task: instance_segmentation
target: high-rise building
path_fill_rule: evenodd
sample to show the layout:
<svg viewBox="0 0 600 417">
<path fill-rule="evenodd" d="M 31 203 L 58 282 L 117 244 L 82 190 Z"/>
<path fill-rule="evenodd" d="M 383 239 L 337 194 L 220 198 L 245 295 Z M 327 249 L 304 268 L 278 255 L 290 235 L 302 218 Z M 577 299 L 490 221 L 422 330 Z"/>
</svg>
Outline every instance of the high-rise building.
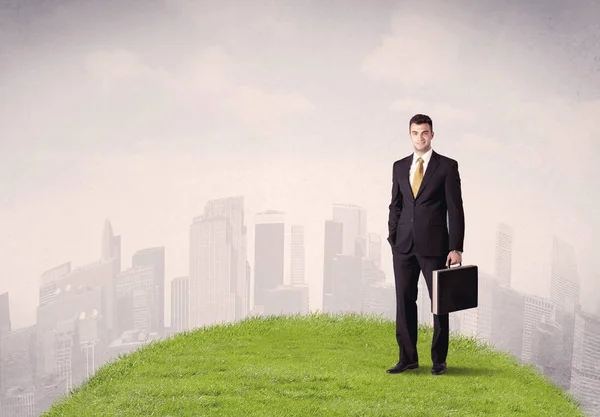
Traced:
<svg viewBox="0 0 600 417">
<path fill-rule="evenodd" d="M 574 247 L 554 235 L 551 259 L 551 273 L 550 298 L 558 310 L 572 310 L 575 306 L 579 305 L 580 287 L 575 254 Z"/>
<path fill-rule="evenodd" d="M 335 203 L 333 206 L 333 220 L 343 224 L 342 254 L 348 256 L 355 256 L 362 257 L 367 255 L 366 248 L 366 239 L 367 217 L 365 209 L 356 205 L 351 204 Z"/>
<path fill-rule="evenodd" d="M 255 215 L 255 251 L 254 274 L 254 305 L 265 307 L 269 298 L 266 290 L 272 290 L 284 284 L 284 264 L 285 214 L 277 211 L 269 210 Z"/>
<path fill-rule="evenodd" d="M 525 310 L 525 295 L 516 291 L 512 288 L 501 285 L 495 285 L 492 294 L 492 323 L 491 328 L 492 340 L 497 349 L 510 353 L 519 359 L 522 355 L 523 349 L 523 334 Z"/>
<path fill-rule="evenodd" d="M 494 292 L 497 287 L 497 281 L 495 281 L 493 276 L 484 272 L 479 272 L 478 306 L 475 310 L 477 311 L 477 334 L 480 339 L 488 342 L 492 341 L 492 324 Z"/>
<path fill-rule="evenodd" d="M 188 277 L 181 277 L 171 280 L 171 327 L 174 332 L 181 332 L 189 329 L 189 281 Z"/>
<path fill-rule="evenodd" d="M 9 292 L 4 293 L 0 294 L 0 338 L 3 333 L 7 333 L 11 331 L 11 324 L 9 304 Z"/>
<path fill-rule="evenodd" d="M 367 233 L 367 240 L 368 243 L 367 248 L 367 256 L 373 263 L 376 268 L 381 268 L 381 254 L 382 249 L 381 238 L 379 234 L 373 233 Z"/>
<path fill-rule="evenodd" d="M 234 283 L 232 269 L 234 261 L 232 254 L 231 235 L 231 224 L 226 216 L 214 217 L 195 219 L 191 232 L 191 240 L 190 294 L 190 319 L 192 328 L 202 327 L 202 326 L 235 321 L 235 294 L 231 291 Z"/>
<path fill-rule="evenodd" d="M 101 250 L 101 258 L 97 265 L 110 265 L 110 278 L 106 278 L 106 282 L 102 284 L 105 288 L 106 296 L 106 301 L 107 327 L 111 333 L 111 336 L 115 336 L 113 326 L 115 321 L 114 316 L 116 313 L 116 286 L 117 276 L 121 270 L 121 235 L 115 236 L 110 221 L 106 218 L 103 232 Z"/>
<path fill-rule="evenodd" d="M 152 247 L 136 251 L 132 258 L 132 265 L 134 268 L 139 267 L 149 267 L 153 268 L 153 278 L 152 289 L 153 307 L 151 321 L 151 331 L 162 333 L 164 329 L 164 301 L 165 293 L 164 289 L 165 285 L 165 247 Z"/>
<path fill-rule="evenodd" d="M 333 276 L 331 302 L 331 312 L 336 313 L 353 312 L 360 313 L 362 309 L 363 283 L 363 258 L 349 255 L 337 255 L 333 262 Z"/>
<path fill-rule="evenodd" d="M 244 218 L 243 196 L 216 199 L 207 202 L 203 215 L 195 217 L 190 228 L 190 327 L 195 328 L 209 324 L 239 320 L 247 316 L 249 299 L 247 276 L 247 236 Z"/>
<path fill-rule="evenodd" d="M 117 307 L 118 313 L 117 318 L 119 335 L 125 331 L 132 330 L 149 333 L 156 332 L 155 323 L 157 304 L 154 287 L 156 282 L 154 274 L 157 272 L 153 266 L 141 266 L 137 265 L 127 269 L 119 274 L 117 288 Z"/>
<path fill-rule="evenodd" d="M 103 231 L 102 239 L 101 252 L 101 260 L 106 261 L 114 259 L 116 260 L 116 271 L 114 272 L 119 272 L 121 268 L 121 235 L 114 235 L 111 223 L 108 219 L 106 219 Z"/>
<path fill-rule="evenodd" d="M 572 377 L 570 389 L 570 393 L 580 401 L 584 410 L 591 413 L 596 408 L 600 406 L 600 368 L 598 365 L 600 362 L 600 317 L 595 316 L 580 310 L 575 314 L 572 372 Z"/>
<path fill-rule="evenodd" d="M 291 242 L 290 281 L 291 285 L 303 285 L 305 282 L 305 249 L 304 226 L 300 225 L 291 225 Z"/>
<path fill-rule="evenodd" d="M 66 262 L 43 272 L 40 278 L 39 299 L 39 305 L 43 305 L 51 301 L 56 295 L 56 291 L 59 286 L 58 282 L 71 272 L 71 262 Z"/>
<path fill-rule="evenodd" d="M 2 378 L 3 368 L 2 362 L 3 342 L 4 336 L 8 334 L 11 330 L 11 325 L 9 303 L 9 294 L 10 293 L 6 292 L 0 295 L 0 398 L 4 390 Z"/>
<path fill-rule="evenodd" d="M 500 285 L 507 287 L 511 287 L 512 261 L 513 239 L 513 231 L 511 227 L 505 224 L 501 223 L 498 228 L 496 234 L 495 272 L 495 275 Z"/>
<path fill-rule="evenodd" d="M 525 362 L 534 362 L 535 360 L 532 353 L 533 333 L 539 322 L 553 322 L 555 319 L 555 305 L 549 300 L 542 297 L 531 295 L 527 295 L 525 298 L 525 305 L 523 327 L 523 345 L 521 359 Z"/>
<path fill-rule="evenodd" d="M 343 242 L 343 223 L 332 220 L 325 220 L 325 226 L 324 249 L 323 290 L 323 312 L 329 312 L 331 308 L 331 300 L 333 289 L 333 264 L 336 257 L 337 256 L 342 254 Z"/>
</svg>

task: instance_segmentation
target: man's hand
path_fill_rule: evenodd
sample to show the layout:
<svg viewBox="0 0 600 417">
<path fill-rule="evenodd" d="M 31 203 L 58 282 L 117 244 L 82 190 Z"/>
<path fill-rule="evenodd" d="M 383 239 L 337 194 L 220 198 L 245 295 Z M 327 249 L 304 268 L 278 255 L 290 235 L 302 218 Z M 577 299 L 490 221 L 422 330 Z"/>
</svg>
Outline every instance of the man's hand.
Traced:
<svg viewBox="0 0 600 417">
<path fill-rule="evenodd" d="M 448 254 L 448 256 L 446 262 L 446 266 L 454 265 L 455 264 L 462 263 L 462 254 L 458 252 L 452 251 Z"/>
</svg>

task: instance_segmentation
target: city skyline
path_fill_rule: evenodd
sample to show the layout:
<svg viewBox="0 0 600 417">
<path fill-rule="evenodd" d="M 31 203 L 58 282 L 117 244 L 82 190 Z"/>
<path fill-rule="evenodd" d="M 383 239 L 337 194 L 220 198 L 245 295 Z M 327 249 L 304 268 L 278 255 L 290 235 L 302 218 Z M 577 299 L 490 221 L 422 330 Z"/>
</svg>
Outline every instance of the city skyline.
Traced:
<svg viewBox="0 0 600 417">
<path fill-rule="evenodd" d="M 314 299 L 313 293 L 318 293 L 322 296 L 323 269 L 322 252 L 321 248 L 321 253 L 316 256 L 321 256 L 320 271 L 320 276 L 316 277 L 308 277 L 307 283 L 309 284 L 310 291 L 310 310 L 322 309 L 322 298 L 318 299 Z M 165 324 L 170 322 L 170 313 L 171 309 L 170 300 L 170 282 L 175 279 L 181 276 L 189 276 L 189 266 L 187 270 L 181 270 L 179 275 L 171 276 L 165 274 L 165 299 L 164 303 L 165 319 Z M 254 272 L 254 257 L 250 258 L 250 253 L 254 254 L 254 220 L 255 216 L 250 216 L 246 213 L 246 221 L 248 245 L 247 251 L 248 255 L 247 260 L 251 267 Z M 496 247 L 493 256 L 486 256 L 493 261 L 484 266 L 482 263 L 465 261 L 468 263 L 476 264 L 486 273 L 500 273 L 500 277 L 507 273 L 504 271 L 497 271 L 498 265 L 498 256 L 505 257 L 503 249 L 499 251 Z M 93 264 L 96 260 L 92 254 L 84 263 L 77 263 L 69 259 L 49 265 L 46 271 L 41 271 L 38 275 L 38 279 L 41 280 L 44 274 L 59 268 L 66 263 L 70 263 L 74 269 L 82 268 L 89 264 Z M 164 247 L 167 254 L 170 249 L 165 245 L 161 245 L 159 241 L 154 246 L 142 248 L 132 248 L 129 255 L 124 253 L 122 257 L 122 272 L 134 266 L 132 262 L 127 260 L 131 258 L 140 251 L 151 249 L 153 247 Z M 544 288 L 537 292 L 523 291 L 534 295 L 550 298 L 551 292 L 550 269 L 548 276 L 538 280 L 544 283 Z M 284 251 L 286 253 L 290 250 L 291 238 L 291 231 L 294 224 L 286 219 L 283 224 L 285 228 Z M 291 261 L 288 255 L 286 255 L 284 268 L 282 269 L 284 283 L 289 284 L 291 281 Z M 15 312 L 19 313 L 19 310 L 11 311 L 12 324 L 14 328 L 26 327 L 35 323 L 35 315 L 36 303 L 31 314 L 34 316 L 34 321 L 23 324 L 14 320 Z M 508 226 L 503 223 L 499 223 L 499 228 L 496 232 L 496 239 L 505 234 L 507 229 L 510 230 L 512 241 L 514 238 L 513 227 Z M 582 303 L 584 309 L 593 314 L 600 312 L 600 305 L 597 303 L 590 303 L 586 304 Z M 342 207 L 355 207 L 361 210 L 365 210 L 365 208 L 352 204 L 336 203 L 332 203 L 330 210 Z M 546 257 L 549 264 L 554 260 L 553 257 L 561 253 L 555 250 L 548 253 Z M 386 282 L 393 283 L 393 273 L 383 268 L 386 278 Z M 322 219 L 322 228 L 323 240 L 325 237 L 325 222 L 330 215 Z M 272 210 L 267 210 L 255 214 L 259 215 L 271 211 L 282 214 L 285 219 L 285 213 Z M 369 223 L 364 234 L 374 233 Z M 387 243 L 383 247 L 383 264 L 385 264 L 385 251 L 387 247 Z M 98 239 L 98 251 L 102 251 L 102 241 Z M 575 254 L 571 253 L 576 265 L 578 265 Z M 512 267 L 512 276 L 519 272 Z M 120 242 L 123 237 L 123 233 L 118 233 Z M 166 261 L 165 270 L 169 270 L 168 262 Z M 252 273 L 252 285 L 255 285 L 254 280 L 254 276 Z M 37 290 L 34 291 L 37 304 Z M 10 292 L 1 289 L 0 292 Z M 582 300 L 585 292 L 582 290 Z M 572 242 L 567 243 L 574 247 Z M 106 217 L 104 221 L 110 221 Z M 192 220 L 199 216 L 194 216 Z M 314 226 L 313 230 L 318 228 Z M 519 288 L 518 284 L 515 288 Z M 579 279 L 581 283 L 581 277 Z"/>
<path fill-rule="evenodd" d="M 281 282 L 269 278 L 268 292 L 275 291 L 276 295 L 237 317 L 226 303 L 220 303 L 221 315 L 213 315 L 209 309 L 195 321 L 182 328 L 163 328 L 156 316 L 162 306 L 152 295 L 155 287 L 165 297 L 161 284 L 156 282 L 156 277 L 163 277 L 165 247 L 140 248 L 132 256 L 133 267 L 122 267 L 121 235 L 115 233 L 108 218 L 104 224 L 98 261 L 80 266 L 63 263 L 43 272 L 40 281 L 38 319 L 35 325 L 20 329 L 10 328 L 10 314 L 0 317 L 9 326 L 1 328 L 4 348 L 0 364 L 0 381 L 7 382 L 6 413 L 21 400 L 38 410 L 44 409 L 61 390 L 68 390 L 90 376 L 94 369 L 119 353 L 126 353 L 156 338 L 208 324 L 235 321 L 254 314 L 279 314 L 278 309 L 307 313 L 299 300 L 290 290 L 282 291 Z M 550 297 L 542 297 L 517 291 L 511 288 L 513 239 L 514 232 L 510 225 L 499 223 L 495 240 L 496 273 L 480 273 L 480 306 L 451 315 L 451 329 L 494 343 L 521 361 L 534 364 L 556 383 L 581 400 L 588 412 L 598 405 L 596 379 L 588 370 L 598 354 L 593 348 L 598 337 L 593 330 L 600 325 L 600 316 L 581 308 L 578 269 L 572 245 L 556 236 L 552 239 Z M 325 258 L 333 255 L 332 286 L 322 312 L 361 312 L 381 314 L 393 319 L 394 286 L 384 282 L 386 276 L 377 266 L 380 262 L 380 241 L 367 227 L 368 212 L 355 204 L 332 204 L 333 220 L 324 221 L 324 234 L 331 222 L 341 226 L 330 231 L 334 252 L 323 251 Z M 207 246 L 198 253 L 218 251 L 214 263 L 230 265 L 224 270 L 241 261 L 222 254 L 223 241 L 235 242 L 230 226 L 244 217 L 242 195 L 208 201 L 205 215 L 195 218 L 189 233 L 193 243 L 197 235 L 195 224 L 216 225 L 226 236 L 225 240 L 217 234 L 206 241 Z M 257 241 L 263 254 L 284 249 L 283 213 L 270 210 L 259 214 L 255 227 L 269 226 Z M 211 306 L 213 301 L 205 302 L 220 293 L 217 286 L 223 275 L 206 276 L 206 301 L 196 300 L 189 292 L 190 318 L 195 305 Z M 28 380 L 16 376 L 24 369 L 31 370 L 36 385 L 55 375 L 57 385 L 47 385 L 40 394 L 27 393 Z M 30 364 L 22 361 L 29 355 L 15 352 L 34 348 L 22 337 L 35 334 L 37 361 Z M 422 290 L 418 301 L 420 322 L 430 323 L 429 302 Z M 252 285 L 231 285 L 232 295 L 244 297 Z M 106 297 L 113 286 L 117 288 L 117 302 L 110 302 Z M 274 273 L 282 278 L 284 266 L 278 261 Z M 179 287 L 188 277 L 178 277 L 170 284 Z M 561 343 L 549 345 L 544 340 L 560 337 Z M 129 305 L 120 303 L 127 294 L 133 294 Z M 0 299 L 8 308 L 9 294 L 3 293 Z M 25 391 L 15 392 L 15 381 L 20 381 Z M 507 324 L 505 309 L 510 306 L 511 318 Z M 81 349 L 72 349 L 74 340 L 81 344 Z M 299 248 L 289 245 L 287 251 L 292 253 Z M 208 265 L 194 266 L 208 271 Z M 28 366 L 17 373 L 15 367 Z M 243 237 L 246 227 L 241 227 Z"/>
</svg>

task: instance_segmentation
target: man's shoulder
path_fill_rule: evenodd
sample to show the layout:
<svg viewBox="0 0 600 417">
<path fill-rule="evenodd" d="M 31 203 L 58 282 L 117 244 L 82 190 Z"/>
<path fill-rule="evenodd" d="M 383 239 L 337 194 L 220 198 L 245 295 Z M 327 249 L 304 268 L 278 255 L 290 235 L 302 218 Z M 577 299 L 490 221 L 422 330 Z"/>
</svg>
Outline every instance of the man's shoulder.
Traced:
<svg viewBox="0 0 600 417">
<path fill-rule="evenodd" d="M 393 164 L 394 167 L 400 164 L 402 164 L 410 161 L 411 163 L 412 161 L 413 155 L 412 153 L 400 159 L 396 160 Z"/>
<path fill-rule="evenodd" d="M 458 161 L 457 160 L 441 154 L 437 152 L 433 151 L 433 155 L 438 159 L 438 161 L 443 163 L 447 165 L 451 165 L 455 164 L 458 165 Z"/>
</svg>

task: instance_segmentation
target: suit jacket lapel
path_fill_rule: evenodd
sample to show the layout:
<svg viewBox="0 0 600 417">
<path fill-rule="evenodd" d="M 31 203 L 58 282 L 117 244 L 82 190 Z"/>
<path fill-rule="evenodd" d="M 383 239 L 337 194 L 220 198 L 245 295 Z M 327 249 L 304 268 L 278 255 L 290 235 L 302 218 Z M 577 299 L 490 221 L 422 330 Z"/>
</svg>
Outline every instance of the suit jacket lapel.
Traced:
<svg viewBox="0 0 600 417">
<path fill-rule="evenodd" d="M 438 161 L 437 154 L 433 151 L 422 181 L 422 182 L 415 198 L 415 200 L 421 195 L 425 187 L 432 176 L 439 163 Z"/>
</svg>

